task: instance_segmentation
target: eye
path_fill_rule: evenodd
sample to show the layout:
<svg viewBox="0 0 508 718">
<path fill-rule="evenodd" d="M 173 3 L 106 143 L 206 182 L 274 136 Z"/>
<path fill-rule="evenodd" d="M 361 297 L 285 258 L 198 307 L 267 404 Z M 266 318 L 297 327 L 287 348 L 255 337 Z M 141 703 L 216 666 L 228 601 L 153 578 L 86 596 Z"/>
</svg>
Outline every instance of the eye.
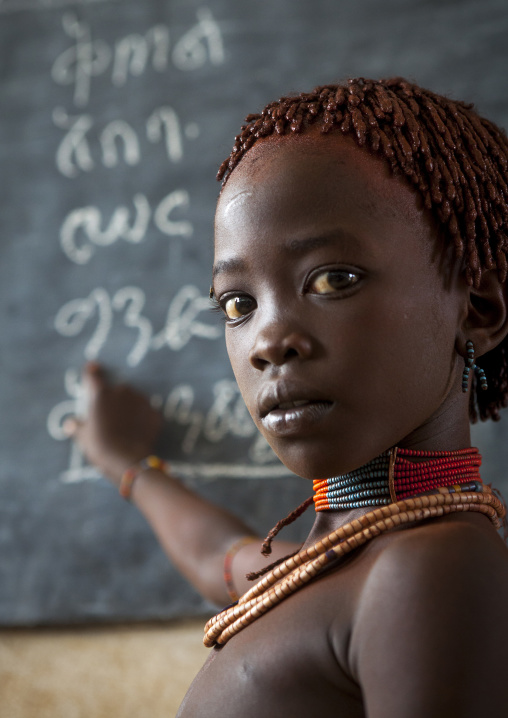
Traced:
<svg viewBox="0 0 508 718">
<path fill-rule="evenodd" d="M 360 278 L 358 274 L 347 270 L 332 269 L 330 270 L 321 270 L 315 273 L 311 278 L 308 286 L 310 291 L 315 294 L 324 295 L 330 294 L 348 289 L 358 282 Z"/>
<path fill-rule="evenodd" d="M 246 295 L 231 295 L 220 300 L 221 309 L 222 308 L 228 319 L 233 320 L 246 316 L 256 308 L 256 303 L 254 299 Z"/>
</svg>

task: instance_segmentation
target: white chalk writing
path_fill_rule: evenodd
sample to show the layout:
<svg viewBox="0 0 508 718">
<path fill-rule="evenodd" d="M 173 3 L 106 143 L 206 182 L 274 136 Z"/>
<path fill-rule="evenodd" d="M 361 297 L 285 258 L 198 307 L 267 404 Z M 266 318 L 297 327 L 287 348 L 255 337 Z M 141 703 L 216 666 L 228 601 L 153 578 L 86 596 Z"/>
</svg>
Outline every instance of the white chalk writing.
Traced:
<svg viewBox="0 0 508 718">
<path fill-rule="evenodd" d="M 166 346 L 175 351 L 181 350 L 190 340 L 193 336 L 211 340 L 219 338 L 222 334 L 221 329 L 217 326 L 206 324 L 197 320 L 199 314 L 210 309 L 210 299 L 200 294 L 199 289 L 191 285 L 185 285 L 176 294 L 169 307 L 165 326 L 152 340 L 151 345 L 154 350 L 158 350 Z"/>
<path fill-rule="evenodd" d="M 117 138 L 122 140 L 124 148 L 124 159 L 127 164 L 132 166 L 138 164 L 140 160 L 140 153 L 139 144 L 136 133 L 128 123 L 122 120 L 115 120 L 108 124 L 101 134 L 100 141 L 102 148 L 103 164 L 108 167 L 115 167 L 118 163 L 118 159 Z"/>
<path fill-rule="evenodd" d="M 105 342 L 112 326 L 113 318 L 110 298 L 105 289 L 95 288 L 87 298 L 71 300 L 60 309 L 55 318 L 55 328 L 61 335 L 69 337 L 79 335 L 83 330 L 89 319 L 97 313 L 97 323 L 95 329 L 84 350 L 84 356 L 88 361 L 96 358 Z"/>
<path fill-rule="evenodd" d="M 211 11 L 207 8 L 202 8 L 197 11 L 198 23 L 185 34 L 176 44 L 172 54 L 174 65 L 181 70 L 187 71 L 199 69 L 209 60 L 212 65 L 221 65 L 224 61 L 224 52 L 222 38 L 219 26 L 213 18 Z"/>
<path fill-rule="evenodd" d="M 142 314 L 146 299 L 143 290 L 132 286 L 121 288 L 111 297 L 104 288 L 94 288 L 87 298 L 74 299 L 68 302 L 57 312 L 54 322 L 55 329 L 61 336 L 72 337 L 80 335 L 91 322 L 95 322 L 93 332 L 85 346 L 83 352 L 85 359 L 91 360 L 97 359 L 110 335 L 116 313 L 123 311 L 123 323 L 125 327 L 136 330 L 137 334 L 134 344 L 126 357 L 126 363 L 130 366 L 138 366 L 149 350 L 160 350 L 165 346 L 174 351 L 181 351 L 193 337 L 211 340 L 217 340 L 222 334 L 221 328 L 198 320 L 198 315 L 209 308 L 209 301 L 207 297 L 202 296 L 197 288 L 191 285 L 184 285 L 170 302 L 165 327 L 154 337 L 152 324 L 148 318 Z"/>
<path fill-rule="evenodd" d="M 89 171 L 93 169 L 94 163 L 92 159 L 88 142 L 86 136 L 93 124 L 93 118 L 89 115 L 80 115 L 76 117 L 70 118 L 63 108 L 56 108 L 53 113 L 53 120 L 56 125 L 69 131 L 64 138 L 57 149 L 56 162 L 58 168 L 61 173 L 68 177 L 75 177 L 78 173 L 78 169 L 85 171 Z"/>
<path fill-rule="evenodd" d="M 52 78 L 56 83 L 64 85 L 74 84 L 74 103 L 78 106 L 85 106 L 89 99 L 91 78 L 103 73 L 110 64 L 112 52 L 109 46 L 101 40 L 92 40 L 89 26 L 83 22 L 79 22 L 76 16 L 70 13 L 65 13 L 62 19 L 64 32 L 77 43 L 62 53 L 55 61 L 52 68 Z"/>
<path fill-rule="evenodd" d="M 103 40 L 93 38 L 90 26 L 70 12 L 65 13 L 62 20 L 64 32 L 75 43 L 59 55 L 53 63 L 51 74 L 55 83 L 73 88 L 73 102 L 78 107 L 85 107 L 90 100 L 92 78 L 105 74 L 111 68 L 111 83 L 117 87 L 124 86 L 129 77 L 141 76 L 148 69 L 150 57 L 152 69 L 157 72 L 165 71 L 171 58 L 173 66 L 182 71 L 197 70 L 206 64 L 219 65 L 224 62 L 224 49 L 220 28 L 209 9 L 204 7 L 197 10 L 197 22 L 179 38 L 170 52 L 170 28 L 160 24 L 149 28 L 145 34 L 131 34 L 117 40 L 113 47 Z"/>
<path fill-rule="evenodd" d="M 189 193 L 185 190 L 180 190 L 176 190 L 167 195 L 158 205 L 154 212 L 154 220 L 155 224 L 161 232 L 171 237 L 177 236 L 184 237 L 190 237 L 193 233 L 193 226 L 189 220 L 175 220 L 170 217 L 174 210 L 181 208 L 188 208 L 190 204 Z"/>
<path fill-rule="evenodd" d="M 70 417 L 84 418 L 87 413 L 87 394 L 79 372 L 73 369 L 68 369 L 64 378 L 64 382 L 66 393 L 70 398 L 59 403 L 51 409 L 47 419 L 47 430 L 51 437 L 57 441 L 64 441 L 68 439 L 63 427 L 66 419 Z M 101 477 L 100 472 L 94 467 L 87 464 L 82 453 L 76 444 L 71 442 L 68 468 L 59 476 L 63 482 L 78 482 L 88 480 L 95 480 Z"/>
<path fill-rule="evenodd" d="M 248 413 L 235 382 L 229 379 L 222 379 L 212 384 L 213 402 L 207 411 L 201 411 L 194 408 L 195 396 L 194 388 L 188 384 L 177 385 L 170 392 L 164 404 L 164 415 L 167 422 L 188 428 L 180 446 L 183 453 L 188 455 L 193 452 L 198 441 L 216 443 L 229 437 L 252 439 L 248 453 L 253 464 L 214 464 L 210 462 L 205 465 L 172 461 L 172 467 L 178 474 L 189 477 L 199 477 L 210 480 L 226 476 L 242 478 L 262 478 L 289 474 L 288 470 L 276 462 L 276 458 L 264 438 L 258 433 Z M 47 420 L 48 431 L 55 440 L 61 441 L 67 438 L 62 426 L 69 416 L 86 416 L 86 390 L 77 371 L 68 369 L 65 378 L 65 388 L 69 398 L 57 404 L 51 411 Z M 61 480 L 67 483 L 98 479 L 101 474 L 87 463 L 79 450 L 74 445 L 71 449 L 68 468 L 61 474 Z"/>
<path fill-rule="evenodd" d="M 67 89 L 74 109 L 69 111 L 62 104 L 54 108 L 52 119 L 60 134 L 54 160 L 60 175 L 75 184 L 91 173 L 105 170 L 123 180 L 126 168 L 138 168 L 146 158 L 153 158 L 157 147 L 160 158 L 175 166 L 183 162 L 191 142 L 200 136 L 200 126 L 178 111 L 178 95 L 164 100 L 164 105 L 144 107 L 142 115 L 126 116 L 103 113 L 93 105 L 94 92 L 109 83 L 113 100 L 122 88 L 151 73 L 192 73 L 206 66 L 219 67 L 225 60 L 221 30 L 208 7 L 200 7 L 184 30 L 159 23 L 107 41 L 97 36 L 94 28 L 85 18 L 90 16 L 66 11 L 61 20 L 67 46 L 52 63 L 51 74 L 53 82 Z M 106 284 L 84 291 L 85 296 L 70 299 L 55 313 L 54 326 L 58 334 L 79 343 L 84 360 L 108 359 L 108 350 L 129 367 L 139 367 L 151 353 L 166 350 L 181 352 L 192 340 L 216 341 L 224 330 L 205 315 L 209 308 L 209 299 L 190 283 L 179 288 L 167 304 L 167 311 L 158 325 L 148 313 L 149 301 L 144 289 L 131 285 L 112 288 Z M 166 422 L 173 426 L 177 448 L 187 461 L 171 461 L 176 472 L 183 477 L 210 480 L 224 476 L 259 478 L 288 474 L 287 470 L 278 463 L 265 440 L 259 435 L 233 379 L 220 379 L 206 389 L 206 398 L 189 382 L 179 383 L 166 395 L 154 395 L 151 402 L 162 410 Z M 143 185 L 143 192 L 132 191 L 115 206 L 107 198 L 81 200 L 81 206 L 66 207 L 59 234 L 60 247 L 70 261 L 85 267 L 106 248 L 119 243 L 142 244 L 153 228 L 168 238 L 188 239 L 194 233 L 191 198 L 187 189 L 178 186 L 161 198 L 153 199 Z M 56 442 L 68 439 L 62 427 L 68 416 L 87 417 L 87 392 L 79 371 L 68 368 L 64 378 L 66 397 L 52 408 L 47 419 L 47 431 Z M 196 452 L 203 443 L 214 446 L 233 437 L 249 453 L 245 463 L 197 463 Z M 71 444 L 67 469 L 60 475 L 63 482 L 75 482 L 100 478 L 99 472 L 88 464 L 76 445 Z"/>
<path fill-rule="evenodd" d="M 86 114 L 70 116 L 63 107 L 56 107 L 53 112 L 53 121 L 56 126 L 66 131 L 58 147 L 55 158 L 56 165 L 61 174 L 69 178 L 74 178 L 82 172 L 91 172 L 99 160 L 104 167 L 111 168 L 117 167 L 121 161 L 130 166 L 138 165 L 142 158 L 142 149 L 139 134 L 127 121 L 117 119 L 110 122 L 102 129 L 96 141 L 91 132 L 96 127 L 92 115 Z M 163 142 L 168 160 L 173 163 L 181 162 L 184 154 L 184 136 L 191 141 L 200 135 L 198 124 L 191 122 L 183 127 L 174 109 L 169 106 L 163 106 L 154 110 L 146 121 L 146 139 L 151 143 Z"/>
<path fill-rule="evenodd" d="M 114 58 L 111 80 L 114 85 L 123 86 L 127 81 L 129 74 L 133 76 L 140 76 L 144 73 L 148 63 L 150 53 L 152 49 L 152 65 L 154 70 L 161 72 L 167 69 L 170 43 L 169 28 L 163 25 L 158 25 L 149 29 L 145 35 L 131 34 L 119 40 L 115 45 Z"/>
<path fill-rule="evenodd" d="M 51 411 L 47 420 L 47 428 L 50 435 L 54 439 L 59 441 L 67 439 L 67 436 L 63 429 L 63 425 L 67 417 L 72 416 L 82 417 L 86 415 L 86 393 L 79 374 L 75 369 L 68 369 L 64 378 L 64 384 L 67 395 L 71 398 L 56 405 Z"/>
<path fill-rule="evenodd" d="M 167 399 L 164 408 L 164 416 L 178 424 L 189 427 L 182 443 L 183 452 L 189 454 L 194 450 L 196 443 L 201 435 L 209 442 L 216 443 L 222 440 L 228 435 L 247 438 L 255 435 L 257 431 L 241 397 L 236 382 L 229 380 L 222 380 L 215 383 L 213 387 L 214 400 L 212 406 L 206 414 L 192 408 L 195 399 L 193 386 L 186 384 L 178 385 L 172 390 Z"/>
<path fill-rule="evenodd" d="M 131 243 L 137 244 L 143 241 L 152 213 L 149 202 L 143 194 L 139 193 L 133 197 L 134 212 L 131 222 L 131 211 L 125 206 L 116 207 L 109 222 L 104 227 L 102 213 L 98 207 L 90 206 L 74 209 L 65 217 L 60 232 L 60 240 L 61 248 L 69 259 L 78 264 L 87 264 L 95 252 L 95 248 L 108 246 L 122 239 Z M 172 217 L 174 211 L 189 208 L 190 200 L 187 190 L 178 189 L 172 192 L 162 199 L 152 215 L 156 226 L 165 236 L 187 238 L 193 235 L 193 224 L 188 220 L 177 220 Z"/>
<path fill-rule="evenodd" d="M 147 137 L 153 142 L 157 142 L 165 136 L 165 144 L 168 158 L 173 162 L 179 162 L 183 157 L 182 134 L 179 120 L 174 110 L 170 107 L 162 107 L 154 111 L 154 112 L 147 121 Z"/>
</svg>

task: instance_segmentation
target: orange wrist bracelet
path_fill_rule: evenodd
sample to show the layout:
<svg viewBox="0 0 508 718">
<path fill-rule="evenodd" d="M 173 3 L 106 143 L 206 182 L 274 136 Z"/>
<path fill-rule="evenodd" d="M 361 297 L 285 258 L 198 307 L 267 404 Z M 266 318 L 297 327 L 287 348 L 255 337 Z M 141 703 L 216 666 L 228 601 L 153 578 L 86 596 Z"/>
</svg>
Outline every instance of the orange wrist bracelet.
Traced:
<svg viewBox="0 0 508 718">
<path fill-rule="evenodd" d="M 119 492 L 122 497 L 127 500 L 130 500 L 132 492 L 132 487 L 135 480 L 144 470 L 153 469 L 159 470 L 169 475 L 169 464 L 160 458 L 154 455 L 150 455 L 136 464 L 127 469 L 122 476 L 119 487 Z"/>
<path fill-rule="evenodd" d="M 256 541 L 260 541 L 259 537 L 253 536 L 245 536 L 234 543 L 225 555 L 224 564 L 224 578 L 228 594 L 232 601 L 237 601 L 239 597 L 235 589 L 232 577 L 232 561 L 237 552 L 246 545 Z"/>
</svg>

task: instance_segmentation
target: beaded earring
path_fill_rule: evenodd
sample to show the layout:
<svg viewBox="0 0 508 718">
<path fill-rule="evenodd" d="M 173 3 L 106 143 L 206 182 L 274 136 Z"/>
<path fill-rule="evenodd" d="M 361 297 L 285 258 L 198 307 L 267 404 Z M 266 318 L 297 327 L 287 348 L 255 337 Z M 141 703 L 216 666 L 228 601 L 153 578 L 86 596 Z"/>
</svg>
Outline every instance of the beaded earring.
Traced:
<svg viewBox="0 0 508 718">
<path fill-rule="evenodd" d="M 475 354 L 473 341 L 467 339 L 466 346 L 467 357 L 465 360 L 465 365 L 462 376 L 462 392 L 467 394 L 469 386 L 469 376 L 471 368 L 473 368 L 478 377 L 481 389 L 485 391 L 488 387 L 485 371 L 474 362 Z"/>
<path fill-rule="evenodd" d="M 485 372 L 482 368 L 475 364 L 474 369 L 478 377 L 479 383 L 480 381 L 480 386 L 482 390 L 487 390 L 488 388 L 488 384 Z"/>
<path fill-rule="evenodd" d="M 474 364 L 474 358 L 475 354 L 474 349 L 474 345 L 471 340 L 467 340 L 466 344 L 466 348 L 467 356 L 465 360 L 465 366 L 462 375 L 462 392 L 467 394 L 469 386 L 469 376 L 471 368 L 473 368 Z"/>
</svg>

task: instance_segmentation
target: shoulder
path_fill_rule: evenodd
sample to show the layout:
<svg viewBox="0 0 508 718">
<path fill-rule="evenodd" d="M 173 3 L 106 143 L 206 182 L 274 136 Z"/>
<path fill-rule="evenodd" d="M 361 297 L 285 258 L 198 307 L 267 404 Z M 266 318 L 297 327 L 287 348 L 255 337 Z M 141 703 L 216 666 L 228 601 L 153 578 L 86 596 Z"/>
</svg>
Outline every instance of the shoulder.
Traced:
<svg viewBox="0 0 508 718">
<path fill-rule="evenodd" d="M 508 643 L 508 551 L 497 534 L 482 516 L 462 516 L 451 520 L 433 521 L 410 530 L 397 532 L 372 547 L 375 554 L 362 588 L 356 608 L 351 637 L 350 652 L 351 669 L 360 682 L 389 703 L 392 698 L 387 693 L 403 681 L 412 685 L 427 715 L 439 715 L 431 697 L 437 690 L 443 701 L 456 701 L 458 695 L 472 706 L 478 699 L 478 686 L 482 685 L 499 696 L 502 683 L 503 700 L 508 704 L 508 689 L 505 685 L 505 647 Z M 419 715 L 411 704 L 404 704 L 408 714 Z M 399 705 L 393 705 L 393 716 L 401 714 Z M 477 715 L 466 711 L 449 715 Z M 493 715 L 498 715 L 493 704 Z"/>
<path fill-rule="evenodd" d="M 399 621 L 403 615 L 405 606 L 411 605 L 411 616 L 420 611 L 427 616 L 429 608 L 440 606 L 452 608 L 455 617 L 468 612 L 472 607 L 508 611 L 508 549 L 484 517 L 476 515 L 455 517 L 451 520 L 443 520 L 426 523 L 411 530 L 395 532 L 379 548 L 364 584 L 355 621 L 360 621 L 364 610 L 374 602 L 378 611 L 392 611 L 396 605 Z"/>
<path fill-rule="evenodd" d="M 479 589 L 487 594 L 485 582 L 501 591 L 508 590 L 508 550 L 496 532 L 485 517 L 477 515 L 460 515 L 425 523 L 410 530 L 394 532 L 380 548 L 366 582 L 367 594 L 371 594 L 374 584 L 385 593 L 399 590 L 402 586 L 407 590 L 416 590 L 434 596 L 434 590 L 438 585 L 441 593 L 455 593 L 468 587 L 469 592 Z"/>
</svg>

